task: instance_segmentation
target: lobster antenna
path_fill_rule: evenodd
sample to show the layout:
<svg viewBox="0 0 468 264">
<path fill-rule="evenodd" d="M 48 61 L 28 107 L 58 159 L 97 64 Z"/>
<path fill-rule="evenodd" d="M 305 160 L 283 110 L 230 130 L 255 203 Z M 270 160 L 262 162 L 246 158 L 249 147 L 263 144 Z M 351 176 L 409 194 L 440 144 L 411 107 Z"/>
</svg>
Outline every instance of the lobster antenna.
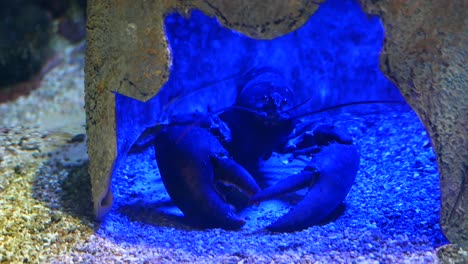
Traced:
<svg viewBox="0 0 468 264">
<path fill-rule="evenodd" d="M 285 110 L 281 113 L 285 113 L 289 114 L 292 111 L 300 108 L 301 107 L 302 107 L 307 104 L 311 101 L 312 101 L 312 97 L 310 97 L 310 98 L 303 102 L 286 110 Z"/>
<path fill-rule="evenodd" d="M 378 104 L 405 104 L 405 101 L 397 100 L 373 100 L 369 101 L 357 101 L 345 103 L 323 108 L 315 111 L 298 114 L 299 115 L 288 117 L 291 119 L 295 119 L 324 112 L 341 108 L 349 106 L 359 105 Z M 233 109 L 240 110 L 251 113 L 258 116 L 265 116 L 265 114 L 261 114 L 261 112 L 245 107 L 232 105 L 234 106 L 225 107 L 218 110 L 212 113 L 208 113 L 204 116 L 211 115 L 216 115 L 223 112 L 227 110 Z M 301 104 L 302 105 L 308 102 L 306 102 Z"/>
<path fill-rule="evenodd" d="M 170 107 L 171 106 L 175 104 L 179 101 L 184 99 L 191 95 L 193 95 L 206 89 L 208 89 L 217 84 L 236 78 L 243 74 L 241 73 L 237 73 L 235 74 L 229 75 L 221 79 L 214 81 L 202 84 L 197 88 L 187 92 L 187 93 L 182 95 L 176 96 L 168 102 L 163 106 L 162 111 L 164 111 Z"/>
<path fill-rule="evenodd" d="M 329 111 L 345 107 L 357 105 L 379 104 L 404 104 L 407 102 L 400 100 L 372 100 L 368 101 L 359 101 L 349 102 L 323 108 L 313 111 L 299 114 L 291 117 L 292 119 L 304 117 L 310 115 L 312 115 Z M 301 104 L 302 105 L 305 103 Z"/>
<path fill-rule="evenodd" d="M 216 112 L 207 113 L 204 115 L 203 115 L 204 117 L 212 115 L 217 115 L 227 110 L 236 109 L 236 110 L 240 110 L 254 114 L 254 115 L 263 116 L 263 115 L 259 113 L 259 112 L 249 108 L 240 106 L 232 105 L 233 106 L 224 107 L 220 109 L 215 111 Z"/>
</svg>

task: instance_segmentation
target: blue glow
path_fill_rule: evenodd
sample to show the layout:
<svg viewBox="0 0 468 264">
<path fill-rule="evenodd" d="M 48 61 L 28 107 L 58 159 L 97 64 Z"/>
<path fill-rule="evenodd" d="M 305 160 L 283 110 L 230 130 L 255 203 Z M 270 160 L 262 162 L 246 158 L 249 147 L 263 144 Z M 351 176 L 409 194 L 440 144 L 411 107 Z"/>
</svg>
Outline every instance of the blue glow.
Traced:
<svg viewBox="0 0 468 264">
<path fill-rule="evenodd" d="M 317 11 L 303 27 L 284 36 L 271 40 L 255 40 L 223 27 L 214 19 L 206 16 L 198 11 L 193 11 L 189 20 L 177 14 L 168 15 L 165 25 L 172 56 L 172 65 L 170 78 L 157 96 L 145 103 L 117 94 L 116 100 L 119 165 L 113 181 L 113 186 L 116 198 L 114 206 L 99 233 L 122 243 L 142 243 L 142 239 L 138 234 L 148 234 L 147 240 L 154 245 L 161 245 L 165 242 L 157 237 L 159 233 L 173 232 L 175 236 L 189 236 L 190 228 L 183 224 L 180 211 L 172 206 L 161 182 L 153 156 L 153 149 L 140 154 L 125 155 L 145 127 L 161 122 L 166 122 L 169 115 L 175 113 L 198 111 L 212 111 L 231 104 L 234 98 L 239 75 L 255 67 L 271 66 L 281 71 L 293 89 L 298 104 L 310 98 L 309 111 L 351 101 L 402 99 L 395 86 L 382 75 L 378 68 L 384 33 L 378 18 L 363 14 L 357 2 L 350 0 L 329 0 Z M 405 175 L 383 175 L 375 180 L 382 183 L 382 188 L 370 189 L 357 183 L 347 200 L 351 205 L 346 215 L 339 219 L 335 228 L 346 226 L 352 229 L 364 226 L 371 228 L 382 228 L 385 239 L 397 239 L 401 235 L 407 235 L 406 225 L 416 225 L 421 222 L 421 237 L 411 237 L 410 242 L 415 244 L 409 251 L 419 250 L 446 242 L 438 229 L 438 176 L 432 150 L 425 148 L 421 152 L 428 157 L 425 174 L 432 183 L 417 181 L 416 176 L 413 183 L 405 181 Z M 395 193 L 395 201 L 411 202 L 411 196 L 388 188 L 386 182 L 406 188 L 415 188 L 435 194 L 437 199 L 427 200 L 425 205 L 412 212 L 414 219 L 398 219 L 398 204 L 381 204 L 381 206 L 395 211 L 396 222 L 381 223 L 382 217 L 375 211 L 368 212 L 358 206 L 366 199 L 373 199 L 369 192 L 378 191 Z M 414 137 L 405 134 L 408 141 L 400 145 L 413 144 L 422 147 L 429 138 L 413 112 L 408 117 L 420 133 Z M 354 136 L 359 135 L 374 125 L 367 121 L 350 119 L 338 121 L 348 126 Z M 387 132 L 365 135 L 375 140 L 376 153 L 385 153 L 385 137 L 395 135 L 394 128 L 385 126 Z M 417 156 L 406 149 L 401 153 L 402 163 L 392 161 L 388 166 L 402 166 Z M 252 220 L 245 225 L 248 231 L 266 223 Z M 360 171 L 357 180 L 373 176 L 370 171 Z M 363 151 L 364 158 L 375 159 L 372 149 Z M 419 210 L 432 217 L 428 220 L 419 215 Z M 378 167 L 386 164 L 368 165 L 378 171 Z M 285 208 L 278 204 L 278 209 L 284 212 Z M 315 252 L 328 249 L 314 248 Z M 426 184 L 416 188 L 416 183 Z M 383 171 L 392 171 L 387 166 Z M 411 168 L 407 168 L 408 173 L 412 173 Z M 273 202 L 269 206 L 277 206 Z"/>
<path fill-rule="evenodd" d="M 381 99 L 391 99 L 400 98 L 399 90 L 385 78 L 378 68 L 379 56 L 383 41 L 383 28 L 377 17 L 369 16 L 363 13 L 356 2 L 348 1 L 329 1 L 321 6 L 304 26 L 295 31 L 272 40 L 255 40 L 221 26 L 215 19 L 208 17 L 196 10 L 192 12 L 190 19 L 186 19 L 178 14 L 168 15 L 165 25 L 172 56 L 172 66 L 169 80 L 157 96 L 145 104 L 117 94 L 117 106 L 119 145 L 122 153 L 145 126 L 164 121 L 168 114 L 175 112 L 207 111 L 208 106 L 215 109 L 229 105 L 233 100 L 238 76 L 255 67 L 270 66 L 282 72 L 287 81 L 294 90 L 298 103 L 310 98 L 310 110 L 345 102 Z"/>
</svg>

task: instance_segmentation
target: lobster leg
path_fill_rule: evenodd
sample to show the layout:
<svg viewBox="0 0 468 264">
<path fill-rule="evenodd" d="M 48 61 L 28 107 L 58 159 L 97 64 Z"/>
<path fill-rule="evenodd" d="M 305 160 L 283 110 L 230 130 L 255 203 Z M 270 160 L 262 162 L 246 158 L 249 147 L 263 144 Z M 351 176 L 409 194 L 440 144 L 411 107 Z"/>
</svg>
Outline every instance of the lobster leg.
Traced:
<svg viewBox="0 0 468 264">
<path fill-rule="evenodd" d="M 352 145 L 348 145 L 334 143 L 323 147 L 319 153 L 314 155 L 308 167 L 315 168 L 317 173 L 304 171 L 284 180 L 273 186 L 257 193 L 250 201 L 258 201 L 267 199 L 290 190 L 297 189 L 309 185 L 310 189 L 303 199 L 297 204 L 287 213 L 279 218 L 278 220 L 267 227 L 268 230 L 276 232 L 290 232 L 303 229 L 318 223 L 334 211 L 343 201 L 346 197 L 354 181 L 359 165 L 359 154 L 356 147 Z M 292 182 L 295 184 L 288 184 L 286 188 L 284 184 L 288 182 Z"/>
</svg>

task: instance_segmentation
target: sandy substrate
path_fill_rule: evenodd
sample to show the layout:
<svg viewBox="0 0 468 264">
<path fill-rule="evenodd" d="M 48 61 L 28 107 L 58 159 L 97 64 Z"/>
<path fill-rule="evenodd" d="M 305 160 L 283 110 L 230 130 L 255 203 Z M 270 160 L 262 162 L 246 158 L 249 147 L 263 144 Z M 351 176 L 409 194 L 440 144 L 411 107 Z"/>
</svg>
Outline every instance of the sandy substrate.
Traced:
<svg viewBox="0 0 468 264">
<path fill-rule="evenodd" d="M 277 200 L 251 207 L 240 213 L 248 220 L 246 226 L 237 231 L 227 231 L 220 229 L 196 230 L 185 223 L 176 208 L 172 207 L 168 197 L 163 188 L 151 157 L 151 150 L 129 156 L 127 164 L 119 171 L 114 180 L 116 199 L 114 207 L 104 222 L 96 223 L 92 221 L 89 179 L 86 170 L 87 159 L 84 135 L 83 53 L 70 46 L 61 55 L 64 61 L 46 76 L 39 89 L 16 101 L 0 105 L 0 263 L 257 263 L 436 263 L 440 261 L 450 263 L 468 263 L 467 251 L 447 243 L 439 228 L 438 219 L 440 193 L 435 158 L 427 135 L 415 114 L 407 107 L 397 106 L 329 116 L 322 118 L 348 127 L 360 149 L 361 165 L 355 184 L 345 202 L 346 209 L 341 216 L 329 223 L 290 234 L 278 234 L 267 232 L 262 228 L 287 210 L 289 205 Z"/>
</svg>

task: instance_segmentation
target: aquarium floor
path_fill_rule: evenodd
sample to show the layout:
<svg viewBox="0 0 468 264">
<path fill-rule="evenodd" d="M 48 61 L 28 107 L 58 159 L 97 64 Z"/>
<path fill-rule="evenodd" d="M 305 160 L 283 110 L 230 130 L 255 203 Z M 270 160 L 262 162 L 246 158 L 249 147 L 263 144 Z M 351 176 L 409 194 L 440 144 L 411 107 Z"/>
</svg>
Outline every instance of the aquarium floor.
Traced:
<svg viewBox="0 0 468 264">
<path fill-rule="evenodd" d="M 263 203 L 240 212 L 247 220 L 247 224 L 239 231 L 228 231 L 220 229 L 196 230 L 185 224 L 177 208 L 173 207 L 161 184 L 150 150 L 129 156 L 126 164 L 114 178 L 115 204 L 107 218 L 100 224 L 92 220 L 92 210 L 85 142 L 74 136 L 84 132 L 83 53 L 75 47 L 71 47 L 62 54 L 63 62 L 46 76 L 39 89 L 13 102 L 0 104 L 0 254 L 0 263 L 238 263 L 437 263 L 441 254 L 448 254 L 461 263 L 467 255 L 466 251 L 447 244 L 438 225 L 439 203 L 439 185 L 435 159 L 428 137 L 417 117 L 408 107 L 394 106 L 361 109 L 350 113 L 331 114 L 322 118 L 348 127 L 360 149 L 361 163 L 355 184 L 345 201 L 346 209 L 342 215 L 332 222 L 290 234 L 266 232 L 263 228 L 289 209 L 288 204 L 278 200 Z M 268 167 L 269 171 L 279 169 Z"/>
</svg>

